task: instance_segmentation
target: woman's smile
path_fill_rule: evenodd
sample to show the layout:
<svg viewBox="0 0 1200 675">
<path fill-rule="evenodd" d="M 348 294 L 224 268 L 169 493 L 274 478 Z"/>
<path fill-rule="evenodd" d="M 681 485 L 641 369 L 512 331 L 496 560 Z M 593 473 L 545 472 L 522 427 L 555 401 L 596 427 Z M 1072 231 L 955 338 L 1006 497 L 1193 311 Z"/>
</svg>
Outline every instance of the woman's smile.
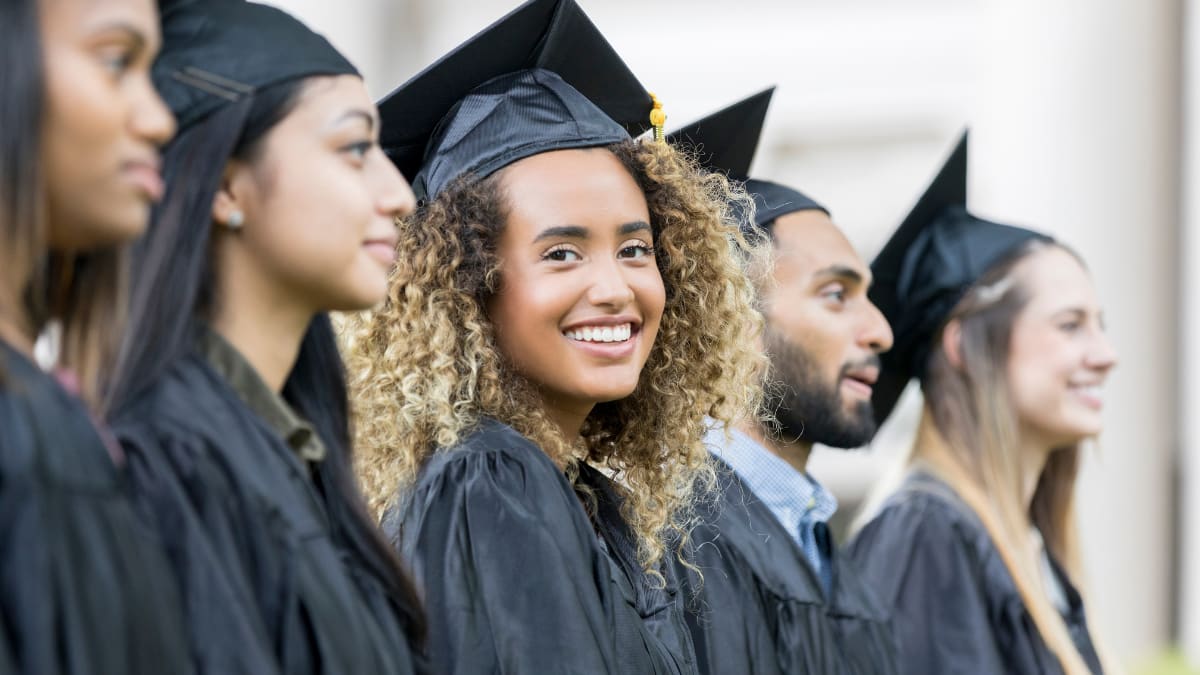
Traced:
<svg viewBox="0 0 1200 675">
<path fill-rule="evenodd" d="M 639 343 L 641 322 L 620 317 L 607 319 L 590 320 L 586 323 L 576 324 L 563 331 L 563 335 L 577 348 L 589 356 L 614 361 L 624 360 L 636 353 Z"/>
</svg>

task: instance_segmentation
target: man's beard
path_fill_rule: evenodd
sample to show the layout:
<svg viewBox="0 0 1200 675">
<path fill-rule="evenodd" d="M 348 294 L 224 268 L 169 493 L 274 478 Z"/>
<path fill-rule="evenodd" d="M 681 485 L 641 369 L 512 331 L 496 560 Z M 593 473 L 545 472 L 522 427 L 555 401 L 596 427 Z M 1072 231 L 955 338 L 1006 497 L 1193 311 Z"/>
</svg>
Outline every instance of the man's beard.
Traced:
<svg viewBox="0 0 1200 675">
<path fill-rule="evenodd" d="M 878 357 L 872 357 L 862 363 L 844 364 L 834 383 L 821 382 L 822 368 L 805 349 L 768 325 L 764 333 L 764 344 L 770 359 L 772 378 L 767 389 L 767 410 L 775 416 L 779 437 L 786 441 L 802 440 L 839 448 L 857 448 L 867 444 L 873 437 L 877 428 L 871 403 L 868 399 L 857 403 L 850 412 L 844 410 L 840 388 L 841 381 L 851 368 L 863 366 L 878 366 Z"/>
</svg>

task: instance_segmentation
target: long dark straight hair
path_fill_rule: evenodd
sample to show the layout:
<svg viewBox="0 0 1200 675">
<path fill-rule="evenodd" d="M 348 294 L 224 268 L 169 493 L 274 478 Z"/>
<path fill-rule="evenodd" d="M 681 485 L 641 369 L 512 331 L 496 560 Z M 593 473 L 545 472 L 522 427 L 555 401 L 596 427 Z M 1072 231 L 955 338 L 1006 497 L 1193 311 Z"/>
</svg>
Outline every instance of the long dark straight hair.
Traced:
<svg viewBox="0 0 1200 675">
<path fill-rule="evenodd" d="M 0 4 L 0 316 L 32 341 L 51 317 L 62 322 L 61 364 L 79 373 L 85 398 L 92 407 L 99 407 L 100 390 L 119 337 L 124 313 L 125 246 L 116 246 L 76 254 L 50 251 L 46 203 L 46 180 L 41 153 L 46 96 L 43 49 L 37 0 L 6 0 Z"/>
<path fill-rule="evenodd" d="M 229 159 L 252 162 L 262 150 L 264 137 L 293 110 L 309 79 L 298 79 L 271 86 L 221 109 L 179 134 L 166 150 L 163 160 L 167 194 L 154 216 L 151 233 L 134 248 L 135 289 L 131 306 L 130 329 L 121 351 L 117 371 L 121 374 L 112 391 L 112 409 L 118 411 L 158 380 L 173 363 L 190 352 L 202 324 L 219 312 L 216 294 L 216 262 L 212 253 L 212 204 Z M 315 316 L 304 335 L 296 363 L 284 384 L 283 395 L 290 405 L 315 427 L 328 450 L 328 457 L 316 465 L 314 480 L 324 496 L 336 538 L 356 553 L 390 594 L 414 642 L 423 641 L 425 628 L 416 592 L 397 559 L 369 518 L 353 473 L 345 374 L 332 323 L 326 313 Z"/>
<path fill-rule="evenodd" d="M 0 264 L 0 315 L 24 333 L 31 334 L 37 330 L 30 312 L 28 290 L 37 261 L 45 257 L 46 235 L 42 210 L 43 188 L 40 152 L 41 120 L 45 87 L 42 76 L 43 64 L 37 0 L 10 0 L 0 4 Z"/>
</svg>

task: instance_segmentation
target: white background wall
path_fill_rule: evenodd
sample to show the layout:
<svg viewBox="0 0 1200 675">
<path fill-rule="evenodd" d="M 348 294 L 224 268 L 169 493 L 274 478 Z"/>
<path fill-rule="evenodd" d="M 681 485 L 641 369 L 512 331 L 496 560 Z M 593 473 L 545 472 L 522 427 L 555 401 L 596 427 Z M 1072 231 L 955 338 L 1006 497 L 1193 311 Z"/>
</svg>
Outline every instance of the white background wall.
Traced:
<svg viewBox="0 0 1200 675">
<path fill-rule="evenodd" d="M 1176 425 L 1178 299 L 1177 260 L 1179 203 L 1178 156 L 1180 87 L 1178 61 L 1179 6 L 1168 2 L 990 0 L 985 3 L 981 97 L 975 110 L 976 146 L 975 203 L 981 213 L 1048 228 L 1078 249 L 1091 266 L 1108 315 L 1109 332 L 1124 360 L 1107 384 L 1107 430 L 1098 454 L 1090 458 L 1083 475 L 1080 498 L 1085 553 L 1093 588 L 1093 609 L 1106 640 L 1124 654 L 1140 654 L 1164 636 L 1169 628 L 1172 568 L 1172 478 L 1179 437 Z"/>
<path fill-rule="evenodd" d="M 1081 251 L 1094 272 L 1122 364 L 1108 385 L 1106 434 L 1083 474 L 1080 507 L 1093 600 L 1092 622 L 1119 655 L 1135 663 L 1171 640 L 1174 613 L 1192 654 L 1200 662 L 1200 583 L 1187 571 L 1200 568 L 1200 498 L 1186 501 L 1176 523 L 1176 481 L 1200 495 L 1200 461 L 1191 461 L 1200 429 L 1200 386 L 1200 359 L 1186 358 L 1180 347 L 1200 339 L 1200 275 L 1191 270 L 1200 257 L 1198 182 L 1200 178 L 1200 94 L 1200 0 L 741 0 L 733 3 L 708 0 L 579 0 L 641 78 L 665 103 L 672 128 L 771 84 L 779 85 L 754 173 L 798 186 L 825 203 L 866 257 L 874 254 L 932 174 L 964 125 L 972 125 L 972 210 L 1053 233 Z M 374 95 L 382 95 L 516 4 L 499 0 L 276 0 L 326 34 L 362 67 Z M 910 400 L 868 452 L 817 452 L 813 470 L 851 504 L 905 451 L 917 402 Z M 1183 117 L 1184 77 L 1191 85 L 1189 115 Z M 1184 25 L 1191 30 L 1184 70 Z M 1185 194 L 1190 225 L 1180 225 Z"/>
</svg>

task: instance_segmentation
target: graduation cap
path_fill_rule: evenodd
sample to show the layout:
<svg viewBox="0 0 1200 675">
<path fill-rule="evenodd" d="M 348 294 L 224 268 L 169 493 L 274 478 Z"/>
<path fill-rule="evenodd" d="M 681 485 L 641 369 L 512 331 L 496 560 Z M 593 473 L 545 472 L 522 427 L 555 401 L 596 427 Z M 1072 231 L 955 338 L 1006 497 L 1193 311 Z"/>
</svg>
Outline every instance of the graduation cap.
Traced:
<svg viewBox="0 0 1200 675">
<path fill-rule="evenodd" d="M 874 278 L 869 297 L 890 323 L 895 337 L 893 348 L 882 356 L 882 372 L 875 386 L 872 400 L 877 422 L 881 424 L 891 412 L 911 378 L 923 378 L 934 337 L 969 288 L 993 267 L 1016 253 L 1030 240 L 1052 241 L 1048 236 L 1022 228 L 1000 224 L 975 217 L 966 210 L 968 137 L 966 132 L 936 177 L 871 265 Z"/>
<path fill-rule="evenodd" d="M 174 114 L 180 131 L 223 106 L 237 101 L 264 87 L 300 78 L 323 75 L 358 75 L 358 71 L 324 38 L 287 13 L 275 8 L 242 0 L 160 0 L 163 46 L 153 68 L 153 79 L 160 94 Z"/>
<path fill-rule="evenodd" d="M 634 137 L 649 129 L 653 99 L 574 0 L 529 0 L 425 69 L 380 101 L 382 147 L 412 185 L 419 199 L 434 199 L 452 180 L 470 172 L 480 179 L 517 160 L 551 150 L 604 146 Z"/>
<path fill-rule="evenodd" d="M 749 178 L 749 170 L 758 146 L 766 115 L 775 87 L 770 87 L 671 133 L 667 141 L 675 145 L 691 146 L 703 168 L 722 173 L 733 180 L 742 182 L 755 201 L 756 209 L 754 221 L 760 227 L 767 228 L 778 218 L 791 212 L 814 209 L 829 212 L 821 205 L 798 191 L 778 183 Z"/>
</svg>

